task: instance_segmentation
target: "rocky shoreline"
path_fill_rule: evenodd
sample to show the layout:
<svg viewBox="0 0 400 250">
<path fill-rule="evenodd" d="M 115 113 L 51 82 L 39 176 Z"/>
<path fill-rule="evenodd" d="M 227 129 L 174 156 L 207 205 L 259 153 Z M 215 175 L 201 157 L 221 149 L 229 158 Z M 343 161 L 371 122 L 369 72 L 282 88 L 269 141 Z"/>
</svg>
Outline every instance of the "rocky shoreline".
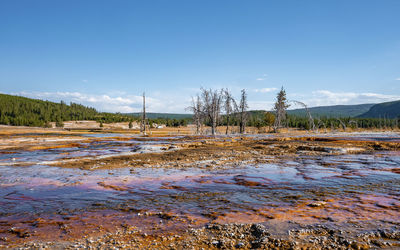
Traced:
<svg viewBox="0 0 400 250">
<path fill-rule="evenodd" d="M 288 223 L 289 229 L 279 234 L 271 233 L 268 227 L 262 224 L 208 224 L 203 227 L 195 229 L 193 228 L 179 234 L 154 235 L 143 233 L 139 230 L 129 227 L 122 228 L 113 233 L 109 233 L 97 238 L 89 237 L 84 240 L 69 242 L 61 242 L 27 243 L 17 249 L 44 249 L 49 248 L 53 249 L 57 248 L 70 249 L 126 249 L 130 248 L 145 249 L 375 249 L 379 248 L 392 249 L 397 249 L 400 245 L 400 226 L 389 229 L 380 229 L 356 233 L 321 224 L 305 226 Z M 1 248 L 6 246 L 0 245 Z"/>
</svg>

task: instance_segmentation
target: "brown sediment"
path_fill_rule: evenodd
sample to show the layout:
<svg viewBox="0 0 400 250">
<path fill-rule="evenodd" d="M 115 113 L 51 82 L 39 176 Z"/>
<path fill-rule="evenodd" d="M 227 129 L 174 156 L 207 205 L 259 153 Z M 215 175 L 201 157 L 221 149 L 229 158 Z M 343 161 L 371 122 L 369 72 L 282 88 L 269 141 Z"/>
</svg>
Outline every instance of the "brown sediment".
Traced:
<svg viewBox="0 0 400 250">
<path fill-rule="evenodd" d="M 400 174 L 400 168 L 395 168 L 391 169 L 392 172 L 395 173 Z"/>
<path fill-rule="evenodd" d="M 385 150 L 400 150 L 400 143 L 394 142 L 379 142 L 357 141 L 329 138 L 327 141 L 326 138 L 307 138 L 280 138 L 256 140 L 247 138 L 241 138 L 225 140 L 205 139 L 202 141 L 190 141 L 187 137 L 185 142 L 173 144 L 179 149 L 175 151 L 168 151 L 157 153 L 150 153 L 136 154 L 128 156 L 117 156 L 104 159 L 86 159 L 73 162 L 63 163 L 55 163 L 55 165 L 63 167 L 89 169 L 94 165 L 98 166 L 101 162 L 101 169 L 108 169 L 130 167 L 162 166 L 165 167 L 192 167 L 191 163 L 197 163 L 203 161 L 212 160 L 202 166 L 232 165 L 236 162 L 245 161 L 250 161 L 255 163 L 259 163 L 272 161 L 275 159 L 266 159 L 265 156 L 280 157 L 278 156 L 294 157 L 298 154 L 312 155 L 343 154 L 353 154 Z"/>
<path fill-rule="evenodd" d="M 69 144 L 56 145 L 50 146 L 33 146 L 29 148 L 26 149 L 28 150 L 32 150 L 30 151 L 37 150 L 44 150 L 51 149 L 64 148 L 75 147 L 79 147 L 82 145 L 78 143 L 71 143 Z"/>
<path fill-rule="evenodd" d="M 112 189 L 118 191 L 124 191 L 129 190 L 129 188 L 118 185 L 106 184 L 108 183 L 102 182 L 98 182 L 97 184 L 102 187 L 109 189 Z"/>
</svg>

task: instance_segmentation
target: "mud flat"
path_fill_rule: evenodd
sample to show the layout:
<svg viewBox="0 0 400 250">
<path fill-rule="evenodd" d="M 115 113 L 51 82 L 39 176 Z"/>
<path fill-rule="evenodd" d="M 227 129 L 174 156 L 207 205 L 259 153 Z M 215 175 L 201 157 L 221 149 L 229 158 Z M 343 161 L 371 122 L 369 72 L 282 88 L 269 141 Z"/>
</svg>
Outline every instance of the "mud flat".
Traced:
<svg viewBox="0 0 400 250">
<path fill-rule="evenodd" d="M 220 248 L 270 248 L 293 249 L 310 248 L 353 249 L 383 248 L 394 249 L 400 247 L 400 135 L 395 133 L 298 134 L 294 135 L 219 136 L 214 138 L 203 136 L 143 137 L 134 134 L 67 132 L 62 131 L 49 133 L 38 131 L 30 133 L 25 130 L 16 133 L 0 133 L 0 248 L 42 248 L 149 248 L 153 249 Z"/>
</svg>

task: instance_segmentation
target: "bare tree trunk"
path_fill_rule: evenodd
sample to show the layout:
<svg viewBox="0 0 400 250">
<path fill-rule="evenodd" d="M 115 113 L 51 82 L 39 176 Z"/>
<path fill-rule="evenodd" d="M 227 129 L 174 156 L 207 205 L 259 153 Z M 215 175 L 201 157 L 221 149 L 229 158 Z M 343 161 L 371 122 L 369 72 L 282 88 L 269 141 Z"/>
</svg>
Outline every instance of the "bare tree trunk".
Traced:
<svg viewBox="0 0 400 250">
<path fill-rule="evenodd" d="M 216 90 L 212 90 L 210 89 L 208 90 L 202 89 L 202 101 L 204 106 L 203 110 L 204 113 L 208 118 L 210 122 L 211 126 L 211 131 L 212 135 L 216 135 L 216 128 L 218 124 L 218 121 L 220 113 L 222 96 L 220 92 Z"/>
<path fill-rule="evenodd" d="M 323 128 L 324 126 L 325 132 L 326 133 L 327 133 L 327 129 L 326 125 L 322 120 L 318 118 L 318 130 L 320 127 L 322 123 Z"/>
<path fill-rule="evenodd" d="M 145 94 L 143 91 L 143 111 L 142 116 L 141 127 L 141 131 L 144 135 L 148 134 L 146 132 L 146 119 L 147 121 L 146 114 L 146 109 L 145 98 Z"/>
<path fill-rule="evenodd" d="M 187 107 L 186 110 L 189 110 L 193 112 L 193 120 L 196 126 L 196 134 L 200 134 L 201 132 L 202 124 L 203 116 L 204 118 L 203 110 L 202 110 L 204 105 L 203 104 L 199 95 L 198 94 L 195 100 L 192 96 L 192 102 L 191 106 Z"/>
<path fill-rule="evenodd" d="M 229 128 L 230 116 L 232 112 L 232 99 L 233 99 L 228 89 L 224 89 L 226 90 L 223 90 L 224 102 L 224 107 L 226 114 L 226 130 L 225 134 L 227 135 L 229 132 Z"/>
<path fill-rule="evenodd" d="M 337 119 L 340 123 L 342 126 L 344 130 L 345 132 L 346 130 L 346 126 L 344 122 L 338 118 Z"/>
<path fill-rule="evenodd" d="M 309 130 L 311 130 L 315 131 L 315 125 L 314 120 L 306 104 L 302 102 L 298 101 L 296 101 L 294 100 L 293 102 L 302 106 L 303 106 L 306 111 L 309 121 Z"/>
<path fill-rule="evenodd" d="M 212 135 L 215 135 L 216 133 L 216 124 L 214 120 L 212 123 L 211 131 Z"/>
<path fill-rule="evenodd" d="M 229 116 L 228 114 L 226 119 L 227 119 L 226 123 L 227 121 L 226 129 L 226 133 L 224 134 L 228 135 L 229 131 L 229 123 L 230 121 Z"/>
<path fill-rule="evenodd" d="M 247 95 L 245 89 L 242 89 L 241 92 L 241 98 L 239 106 L 240 114 L 239 126 L 239 130 L 240 134 L 241 134 L 245 133 L 245 129 L 247 120 L 247 110 L 248 106 L 247 101 Z"/>
</svg>

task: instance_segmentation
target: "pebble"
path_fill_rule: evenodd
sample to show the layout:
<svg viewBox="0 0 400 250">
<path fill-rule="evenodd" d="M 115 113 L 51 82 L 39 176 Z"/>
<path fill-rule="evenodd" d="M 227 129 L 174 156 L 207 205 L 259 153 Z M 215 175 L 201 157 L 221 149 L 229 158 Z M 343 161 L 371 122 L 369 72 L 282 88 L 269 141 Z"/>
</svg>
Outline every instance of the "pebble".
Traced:
<svg viewBox="0 0 400 250">
<path fill-rule="evenodd" d="M 321 207 L 326 205 L 326 202 L 322 201 L 318 201 L 316 202 L 315 202 L 308 204 L 308 206 L 313 207 Z"/>
<path fill-rule="evenodd" d="M 244 243 L 240 242 L 239 242 L 234 246 L 237 248 L 242 248 L 246 245 Z"/>
<path fill-rule="evenodd" d="M 218 245 L 220 242 L 217 240 L 215 240 L 210 243 L 213 245 Z"/>
</svg>

